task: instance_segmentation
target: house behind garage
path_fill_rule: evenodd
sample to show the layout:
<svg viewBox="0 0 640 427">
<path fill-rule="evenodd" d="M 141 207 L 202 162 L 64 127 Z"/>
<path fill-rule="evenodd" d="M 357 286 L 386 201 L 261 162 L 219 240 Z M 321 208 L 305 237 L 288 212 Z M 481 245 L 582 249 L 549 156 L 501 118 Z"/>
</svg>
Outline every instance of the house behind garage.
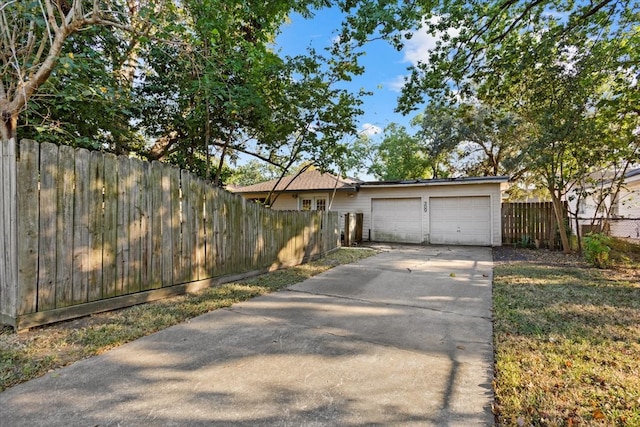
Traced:
<svg viewBox="0 0 640 427">
<path fill-rule="evenodd" d="M 573 198 L 568 201 L 570 212 L 577 212 L 577 219 L 580 226 L 580 231 L 583 236 L 592 231 L 606 231 L 612 236 L 640 240 L 640 168 L 633 168 L 625 173 L 622 187 L 615 197 L 611 194 L 607 194 L 608 190 L 614 188 L 616 184 L 606 175 L 598 179 L 594 179 L 591 185 L 577 190 L 591 195 L 585 198 L 581 198 L 578 205 L 578 198 Z M 610 208 L 610 217 L 605 216 L 605 208 Z M 572 220 L 570 223 L 575 232 L 575 224 Z"/>
<path fill-rule="evenodd" d="M 240 194 L 247 199 L 269 204 L 275 210 L 328 210 L 340 212 L 342 219 L 346 213 L 362 214 L 363 224 L 363 239 L 380 242 L 496 246 L 501 246 L 501 206 L 502 194 L 508 185 L 508 177 L 477 177 L 365 182 L 349 178 L 345 179 L 312 169 L 297 176 L 284 177 L 275 188 L 277 179 L 249 186 L 228 189 L 233 192 Z"/>
</svg>

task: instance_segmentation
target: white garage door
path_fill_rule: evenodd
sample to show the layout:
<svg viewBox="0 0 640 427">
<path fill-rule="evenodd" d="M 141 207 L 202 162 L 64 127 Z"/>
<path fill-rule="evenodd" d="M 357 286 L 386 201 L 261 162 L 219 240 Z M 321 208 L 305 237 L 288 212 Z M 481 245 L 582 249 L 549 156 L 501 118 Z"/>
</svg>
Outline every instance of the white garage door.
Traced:
<svg viewBox="0 0 640 427">
<path fill-rule="evenodd" d="M 489 196 L 479 196 L 477 197 L 444 197 L 430 198 L 429 202 L 430 206 L 430 243 L 435 244 L 480 245 L 491 245 L 491 205 Z"/>
<path fill-rule="evenodd" d="M 423 243 L 421 198 L 399 198 L 397 199 L 372 199 L 372 240 L 383 242 L 416 243 Z"/>
</svg>

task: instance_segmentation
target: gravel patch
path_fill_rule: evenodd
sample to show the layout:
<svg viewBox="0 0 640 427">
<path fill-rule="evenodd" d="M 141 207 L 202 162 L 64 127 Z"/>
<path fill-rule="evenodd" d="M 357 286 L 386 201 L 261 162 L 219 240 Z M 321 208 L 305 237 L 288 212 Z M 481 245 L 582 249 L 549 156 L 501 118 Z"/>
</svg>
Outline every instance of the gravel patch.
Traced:
<svg viewBox="0 0 640 427">
<path fill-rule="evenodd" d="M 535 249 L 519 248 L 511 246 L 502 246 L 493 248 L 493 257 L 495 265 L 503 265 L 515 262 L 523 262 L 532 263 L 540 265 L 561 266 L 570 267 L 588 268 L 589 266 L 580 255 L 574 253 L 566 254 L 561 251 L 554 251 L 546 249 Z"/>
</svg>

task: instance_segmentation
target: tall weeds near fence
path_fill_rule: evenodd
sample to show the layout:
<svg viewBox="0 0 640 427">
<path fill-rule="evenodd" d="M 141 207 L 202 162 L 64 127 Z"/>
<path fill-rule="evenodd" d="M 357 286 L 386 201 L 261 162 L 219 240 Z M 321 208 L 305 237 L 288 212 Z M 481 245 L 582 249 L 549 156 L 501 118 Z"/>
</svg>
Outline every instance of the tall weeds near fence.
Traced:
<svg viewBox="0 0 640 427">
<path fill-rule="evenodd" d="M 20 141 L 17 154 L 9 143 L 2 143 L 2 183 L 9 182 L 15 176 L 15 188 L 4 184 L 1 196 L 3 220 L 0 249 L 6 255 L 0 262 L 0 304 L 2 320 L 20 328 L 132 304 L 181 292 L 196 286 L 209 286 L 222 278 L 245 273 L 253 273 L 295 264 L 330 251 L 339 245 L 339 217 L 333 212 L 286 212 L 269 210 L 215 187 L 190 173 L 159 162 L 149 163 L 127 157 L 30 141 Z"/>
</svg>

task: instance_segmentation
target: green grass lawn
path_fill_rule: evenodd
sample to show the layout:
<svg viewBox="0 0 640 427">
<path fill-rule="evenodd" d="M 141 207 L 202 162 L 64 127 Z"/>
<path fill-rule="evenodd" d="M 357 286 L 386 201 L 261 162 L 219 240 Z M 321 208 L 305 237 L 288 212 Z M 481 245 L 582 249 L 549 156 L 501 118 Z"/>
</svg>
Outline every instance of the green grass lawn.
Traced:
<svg viewBox="0 0 640 427">
<path fill-rule="evenodd" d="M 584 426 L 595 425 L 618 426 L 640 426 L 640 271 L 634 249 L 621 244 L 621 249 L 613 248 L 612 255 L 617 264 L 610 270 L 601 270 L 579 263 L 550 262 L 529 260 L 500 263 L 494 271 L 494 321 L 496 417 L 499 426 Z M 522 251 L 526 257 L 535 251 Z"/>
<path fill-rule="evenodd" d="M 24 333 L 16 334 L 9 328 L 0 331 L 0 391 L 17 384 L 42 375 L 49 371 L 69 364 L 75 361 L 95 355 L 128 342 L 216 309 L 230 306 L 235 303 L 272 292 L 304 280 L 338 265 L 351 263 L 375 254 L 374 250 L 361 248 L 355 249 L 343 248 L 317 261 L 283 270 L 279 270 L 240 282 L 232 283 L 194 293 L 105 313 L 101 313 L 76 320 L 36 328 Z"/>
</svg>

